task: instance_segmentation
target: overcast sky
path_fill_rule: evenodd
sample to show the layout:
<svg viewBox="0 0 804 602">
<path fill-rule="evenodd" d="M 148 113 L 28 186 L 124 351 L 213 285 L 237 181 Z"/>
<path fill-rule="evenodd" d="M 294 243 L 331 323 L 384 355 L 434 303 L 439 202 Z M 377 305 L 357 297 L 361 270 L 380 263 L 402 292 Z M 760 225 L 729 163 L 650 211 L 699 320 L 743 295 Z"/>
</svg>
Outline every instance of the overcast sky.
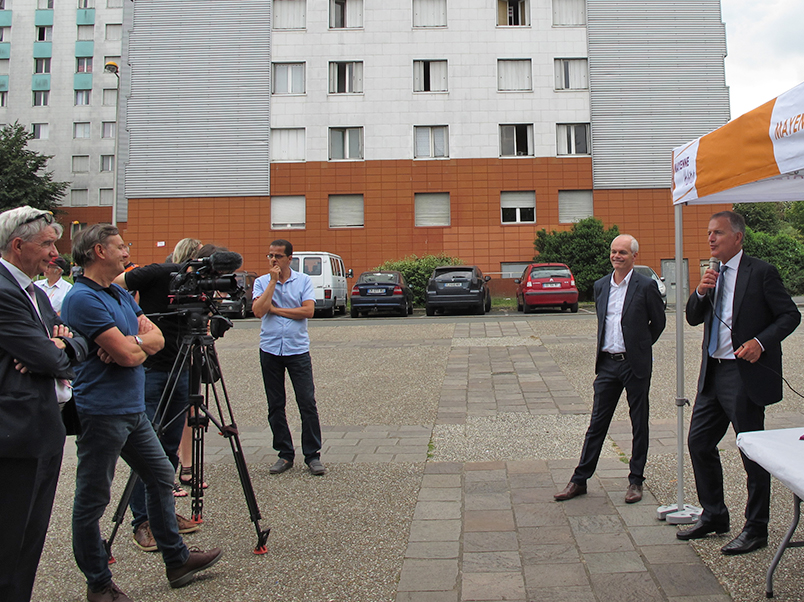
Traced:
<svg viewBox="0 0 804 602">
<path fill-rule="evenodd" d="M 801 29 L 804 24 L 804 0 L 721 0 L 722 18 L 726 25 L 728 56 L 725 63 L 726 71 L 726 82 L 730 89 L 731 117 L 735 118 L 773 98 L 804 81 L 804 36 Z"/>
</svg>

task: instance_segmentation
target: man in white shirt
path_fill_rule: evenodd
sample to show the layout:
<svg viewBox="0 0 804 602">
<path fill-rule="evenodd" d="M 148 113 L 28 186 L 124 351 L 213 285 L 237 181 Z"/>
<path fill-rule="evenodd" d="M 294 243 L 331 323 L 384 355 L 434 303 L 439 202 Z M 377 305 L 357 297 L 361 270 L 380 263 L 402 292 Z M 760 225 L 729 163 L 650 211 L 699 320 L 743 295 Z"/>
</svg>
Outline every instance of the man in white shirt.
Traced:
<svg viewBox="0 0 804 602">
<path fill-rule="evenodd" d="M 635 238 L 626 234 L 615 238 L 611 245 L 610 260 L 614 269 L 612 274 L 596 281 L 594 287 L 595 302 L 598 319 L 596 370 L 597 376 L 594 383 L 594 400 L 590 424 L 586 434 L 579 464 L 565 489 L 553 496 L 558 501 L 565 501 L 587 492 L 586 482 L 594 473 L 616 407 L 623 390 L 627 393 L 633 437 L 629 482 L 625 498 L 626 504 L 641 501 L 649 437 L 649 403 L 648 396 L 652 371 L 651 347 L 663 332 L 666 321 L 663 302 L 655 280 L 632 271 L 640 248 Z"/>
<path fill-rule="evenodd" d="M 60 315 L 63 300 L 68 291 L 72 288 L 72 284 L 63 279 L 62 275 L 68 272 L 70 269 L 68 262 L 60 256 L 56 256 L 50 261 L 44 272 L 46 279 L 37 281 L 34 283 L 45 291 L 55 312 Z"/>
</svg>

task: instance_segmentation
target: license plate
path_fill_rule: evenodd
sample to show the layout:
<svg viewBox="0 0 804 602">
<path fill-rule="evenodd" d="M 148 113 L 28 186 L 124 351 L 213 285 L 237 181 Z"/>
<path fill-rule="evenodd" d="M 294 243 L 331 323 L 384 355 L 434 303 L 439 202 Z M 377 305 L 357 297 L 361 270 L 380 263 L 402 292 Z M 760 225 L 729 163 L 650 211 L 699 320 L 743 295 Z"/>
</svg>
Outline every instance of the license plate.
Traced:
<svg viewBox="0 0 804 602">
<path fill-rule="evenodd" d="M 561 287 L 561 283 L 544 283 L 543 286 L 545 288 L 559 288 Z"/>
<path fill-rule="evenodd" d="M 386 291 L 385 290 L 385 289 L 378 288 L 374 288 L 372 289 L 368 289 L 368 294 L 373 295 L 384 295 Z"/>
<path fill-rule="evenodd" d="M 463 285 L 463 283 L 457 282 L 449 282 L 444 284 L 444 287 L 456 288 L 464 286 Z"/>
</svg>

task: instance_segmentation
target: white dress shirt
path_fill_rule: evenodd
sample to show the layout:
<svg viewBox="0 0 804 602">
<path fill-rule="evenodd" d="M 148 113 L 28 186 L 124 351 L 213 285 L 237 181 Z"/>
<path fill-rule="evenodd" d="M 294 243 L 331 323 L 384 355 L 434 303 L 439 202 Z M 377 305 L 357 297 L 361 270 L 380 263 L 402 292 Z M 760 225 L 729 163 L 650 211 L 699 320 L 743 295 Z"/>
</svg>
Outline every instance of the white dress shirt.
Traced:
<svg viewBox="0 0 804 602">
<path fill-rule="evenodd" d="M 625 277 L 619 285 L 614 280 L 614 272 L 612 272 L 610 283 L 610 289 L 605 319 L 604 333 L 603 342 L 601 350 L 608 353 L 625 353 L 625 346 L 621 322 L 624 303 L 630 280 L 633 273 L 633 268 Z"/>
<path fill-rule="evenodd" d="M 58 313 L 60 313 L 63 301 L 68 291 L 72 288 L 72 284 L 60 277 L 58 281 L 52 286 L 49 284 L 47 279 L 35 281 L 35 284 L 45 291 L 49 299 L 54 310 Z"/>
</svg>

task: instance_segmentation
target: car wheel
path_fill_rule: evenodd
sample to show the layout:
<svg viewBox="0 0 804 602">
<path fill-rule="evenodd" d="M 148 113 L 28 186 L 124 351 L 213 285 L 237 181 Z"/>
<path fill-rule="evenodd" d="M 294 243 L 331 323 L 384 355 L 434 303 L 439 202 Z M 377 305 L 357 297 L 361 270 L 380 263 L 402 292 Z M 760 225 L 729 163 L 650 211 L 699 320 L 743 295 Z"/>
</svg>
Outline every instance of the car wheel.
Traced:
<svg viewBox="0 0 804 602">
<path fill-rule="evenodd" d="M 528 314 L 532 313 L 533 309 L 533 306 L 528 305 L 527 303 L 523 303 L 523 312 L 524 314 Z"/>
<path fill-rule="evenodd" d="M 519 297 L 517 297 L 517 310 L 518 312 L 522 312 L 524 309 L 523 304 L 524 303 L 520 302 Z"/>
<path fill-rule="evenodd" d="M 326 318 L 330 318 L 334 317 L 335 309 L 334 305 L 324 309 L 322 311 L 322 316 Z"/>
<path fill-rule="evenodd" d="M 347 303 L 345 302 L 340 306 L 338 308 L 338 314 L 341 315 L 345 315 L 346 313 L 347 307 Z"/>
<path fill-rule="evenodd" d="M 359 310 L 356 307 L 352 306 L 350 310 L 350 314 L 352 318 L 358 318 L 360 314 Z"/>
<path fill-rule="evenodd" d="M 435 314 L 435 308 L 432 307 L 428 305 L 425 309 L 426 311 L 426 315 L 429 316 L 434 316 Z"/>
<path fill-rule="evenodd" d="M 485 313 L 490 312 L 491 308 L 491 300 L 490 295 L 486 300 L 486 302 L 484 307 Z"/>
<path fill-rule="evenodd" d="M 414 303 L 410 302 L 407 308 L 407 315 L 412 315 L 413 313 L 413 304 Z"/>
<path fill-rule="evenodd" d="M 573 313 L 577 313 L 578 312 L 579 306 L 578 302 L 574 302 L 570 307 L 570 311 Z"/>
<path fill-rule="evenodd" d="M 245 299 L 241 299 L 239 308 L 238 313 L 238 317 L 244 320 L 247 316 L 247 312 L 246 303 Z"/>
<path fill-rule="evenodd" d="M 478 315 L 484 315 L 485 313 L 485 301 L 481 300 L 478 304 L 475 309 L 475 314 Z"/>
</svg>

